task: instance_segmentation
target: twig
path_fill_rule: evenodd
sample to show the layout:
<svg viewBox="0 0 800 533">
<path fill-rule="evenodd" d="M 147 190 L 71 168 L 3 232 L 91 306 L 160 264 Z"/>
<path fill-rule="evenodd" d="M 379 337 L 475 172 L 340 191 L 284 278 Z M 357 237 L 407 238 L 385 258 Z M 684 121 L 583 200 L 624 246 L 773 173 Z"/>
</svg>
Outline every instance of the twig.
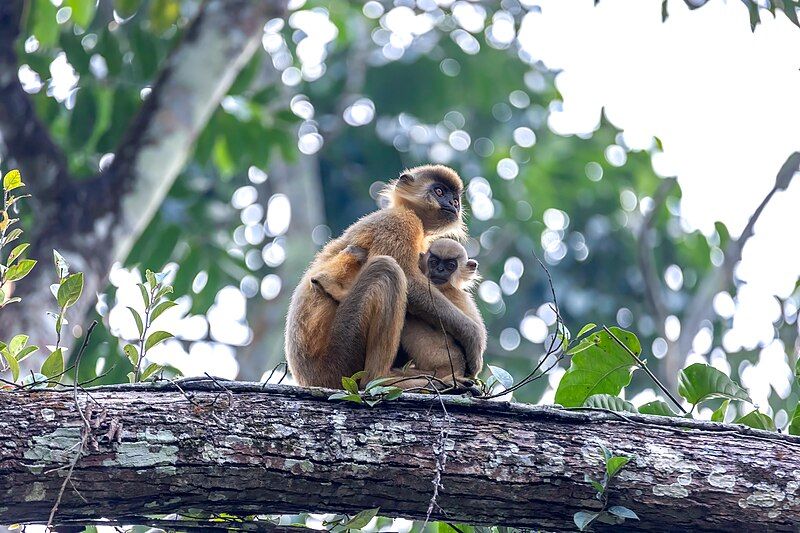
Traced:
<svg viewBox="0 0 800 533">
<path fill-rule="evenodd" d="M 638 244 L 637 248 L 639 265 L 644 281 L 645 295 L 648 303 L 659 327 L 659 330 L 663 336 L 663 325 L 667 315 L 661 292 L 661 285 L 653 257 L 652 240 L 650 235 L 657 213 L 666 200 L 670 192 L 678 182 L 673 178 L 667 178 L 661 182 L 653 197 L 653 208 L 644 215 L 638 234 Z"/>
<path fill-rule="evenodd" d="M 271 379 L 279 367 L 283 367 L 284 371 L 283 375 L 277 383 L 280 384 L 286 377 L 288 373 L 288 364 L 286 361 L 282 361 L 275 365 L 267 378 L 264 382 L 264 386 L 268 385 Z"/>
<path fill-rule="evenodd" d="M 426 518 L 420 530 L 424 531 L 435 508 L 439 508 L 444 513 L 443 509 L 439 506 L 437 501 L 439 493 L 439 489 L 443 487 L 441 479 L 444 472 L 447 459 L 447 451 L 445 446 L 450 427 L 450 417 L 441 395 L 437 392 L 437 396 L 443 411 L 445 424 L 440 430 L 438 438 L 433 447 L 435 456 L 436 468 L 432 482 L 434 488 L 427 511 Z"/>
<path fill-rule="evenodd" d="M 46 527 L 46 531 L 52 531 L 52 525 L 55 514 L 62 500 L 67 484 L 71 482 L 71 477 L 75 467 L 82 454 L 92 430 L 91 425 L 86 415 L 81 408 L 78 399 L 78 380 L 80 360 L 85 351 L 93 331 L 98 323 L 95 319 L 88 328 L 81 346 L 76 356 L 75 369 L 75 379 L 73 385 L 73 399 L 75 407 L 81 418 L 83 425 L 81 432 L 81 437 L 77 451 L 71 463 L 65 478 L 61 486 L 56 500 L 51 510 Z"/>
<path fill-rule="evenodd" d="M 658 379 L 640 358 L 626 345 L 606 326 L 603 324 L 602 329 L 611 336 L 613 340 L 627 352 L 635 361 L 639 367 L 643 369 L 654 382 L 672 401 L 684 414 L 688 414 L 688 412 L 682 405 L 662 383 Z"/>
<path fill-rule="evenodd" d="M 481 396 L 482 399 L 493 399 L 511 393 L 544 376 L 564 358 L 563 349 L 566 336 L 566 328 L 559 308 L 556 294 L 550 272 L 534 251 L 531 252 L 546 274 L 553 301 L 552 308 L 556 316 L 556 334 L 552 337 L 544 355 L 530 373 L 519 382 L 508 388 L 498 393 Z M 549 356 L 558 352 L 561 351 L 560 354 L 549 367 L 538 375 L 535 375 L 541 368 Z M 558 339 L 558 345 L 555 344 Z"/>
</svg>

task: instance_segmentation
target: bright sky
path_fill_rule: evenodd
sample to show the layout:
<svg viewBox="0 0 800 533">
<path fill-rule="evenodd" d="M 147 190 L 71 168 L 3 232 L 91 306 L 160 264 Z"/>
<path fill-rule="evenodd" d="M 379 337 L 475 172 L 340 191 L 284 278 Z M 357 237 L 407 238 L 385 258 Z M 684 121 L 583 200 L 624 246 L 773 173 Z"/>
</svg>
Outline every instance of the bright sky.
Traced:
<svg viewBox="0 0 800 533">
<path fill-rule="evenodd" d="M 527 15 L 518 34 L 522 47 L 552 70 L 560 70 L 555 82 L 564 99 L 562 111 L 551 113 L 549 127 L 563 134 L 591 132 L 596 127 L 603 110 L 610 121 L 624 132 L 625 141 L 630 147 L 649 148 L 654 136 L 663 142 L 664 154 L 652 162 L 657 173 L 677 177 L 683 192 L 681 214 L 685 227 L 711 233 L 715 221 L 723 221 L 734 235 L 740 234 L 750 215 L 774 184 L 774 175 L 791 152 L 800 150 L 800 100 L 791 95 L 800 95 L 800 31 L 781 12 L 775 17 L 762 10 L 762 23 L 752 33 L 746 7 L 739 1 L 714 0 L 693 12 L 680 0 L 669 1 L 669 19 L 661 23 L 661 0 L 603 0 L 595 7 L 591 0 L 576 2 L 541 0 L 541 12 Z M 774 296 L 789 297 L 800 274 L 800 247 L 795 245 L 800 199 L 800 178 L 788 190 L 775 197 L 756 226 L 756 235 L 748 242 L 737 274 L 746 284 L 739 290 L 733 328 L 725 337 L 725 348 L 732 351 L 773 341 L 772 322 L 782 315 Z M 754 386 L 757 380 L 788 393 L 786 356 L 782 346 L 772 345 L 763 351 L 756 370 L 745 372 L 743 378 L 763 404 L 770 390 Z M 776 348 L 784 355 L 775 358 Z"/>
</svg>

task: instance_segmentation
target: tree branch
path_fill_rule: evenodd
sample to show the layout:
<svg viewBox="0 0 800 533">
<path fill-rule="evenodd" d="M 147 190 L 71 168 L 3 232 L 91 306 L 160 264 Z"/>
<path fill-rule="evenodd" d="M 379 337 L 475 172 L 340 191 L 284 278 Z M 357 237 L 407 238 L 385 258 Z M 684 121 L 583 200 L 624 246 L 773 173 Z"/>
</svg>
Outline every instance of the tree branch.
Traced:
<svg viewBox="0 0 800 533">
<path fill-rule="evenodd" d="M 660 209 L 664 204 L 670 192 L 678 182 L 673 178 L 666 178 L 660 184 L 653 197 L 653 207 L 644 217 L 638 234 L 637 247 L 637 252 L 640 269 L 644 280 L 645 294 L 647 302 L 655 319 L 659 332 L 663 337 L 664 331 L 664 322 L 667 316 L 667 312 L 662 295 L 662 286 L 653 255 L 654 242 L 653 235 L 655 219 Z"/>
<path fill-rule="evenodd" d="M 601 476 L 600 445 L 633 459 L 614 482 L 610 503 L 634 509 L 642 521 L 623 525 L 642 531 L 684 530 L 699 531 L 791 531 L 800 518 L 800 500 L 792 498 L 798 483 L 792 472 L 800 470 L 800 438 L 727 424 L 603 411 L 579 411 L 451 397 L 409 395 L 373 408 L 326 400 L 331 391 L 251 383 L 189 379 L 179 385 L 193 396 L 191 404 L 171 383 L 107 386 L 91 390 L 105 416 L 94 427 L 95 434 L 104 435 L 113 421 L 121 427 L 121 443 L 103 440 L 79 460 L 71 479 L 80 496 L 68 489 L 53 523 L 57 525 L 109 519 L 115 524 L 127 517 L 184 513 L 194 519 L 202 515 L 189 509 L 238 517 L 306 511 L 352 513 L 380 506 L 382 515 L 426 519 L 437 462 L 435 450 L 444 421 L 443 405 L 449 417 L 449 434 L 443 443 L 448 455 L 432 519 L 558 531 L 573 530 L 572 513 L 598 505 L 583 475 Z M 0 523 L 44 523 L 64 477 L 61 469 L 72 459 L 82 423 L 69 391 L 0 393 L 0 428 L 5 444 L 0 447 Z M 231 402 L 215 402 L 222 386 L 233 397 Z"/>
<path fill-rule="evenodd" d="M 129 127 L 109 169 L 98 177 L 74 185 L 74 190 L 49 203 L 47 212 L 37 212 L 41 221 L 29 252 L 32 258 L 49 260 L 52 248 L 57 247 L 75 269 L 85 272 L 84 294 L 95 294 L 103 290 L 108 272 L 114 261 L 123 260 L 160 205 L 191 154 L 195 140 L 243 67 L 258 49 L 265 21 L 285 14 L 287 0 L 209 0 L 202 3 L 197 16 L 189 25 L 183 38 L 167 58 L 150 94 Z M 53 322 L 44 313 L 53 298 L 49 291 L 50 273 L 47 268 L 37 268 L 18 289 L 26 311 L 0 317 L 5 331 L 26 333 L 40 346 L 48 344 Z M 90 298 L 84 298 L 71 310 L 74 317 L 82 317 L 94 303 Z M 26 182 L 36 180 L 33 176 L 24 175 Z M 34 143 L 28 148 L 38 151 L 39 147 Z M 8 7 L 1 1 L 0 9 Z"/>
<path fill-rule="evenodd" d="M 66 156 L 52 138 L 47 128 L 37 116 L 28 95 L 22 88 L 18 75 L 19 65 L 14 43 L 20 34 L 25 2 L 21 0 L 6 0 L 0 3 L 0 136 L 12 163 L 4 165 L 6 169 L 16 167 L 20 169 L 34 197 L 35 202 L 43 203 L 50 199 L 59 198 L 71 184 Z"/>
<path fill-rule="evenodd" d="M 687 306 L 688 312 L 682 323 L 681 334 L 678 342 L 680 353 L 685 356 L 688 352 L 696 335 L 699 331 L 703 321 L 712 319 L 714 315 L 713 306 L 713 299 L 716 294 L 726 288 L 733 280 L 733 275 L 736 265 L 741 261 L 742 251 L 746 243 L 754 234 L 754 228 L 765 208 L 774 196 L 776 192 L 787 189 L 796 172 L 800 169 L 800 152 L 795 152 L 789 156 L 777 174 L 774 186 L 762 201 L 752 215 L 739 238 L 731 241 L 725 250 L 723 264 L 703 280 Z"/>
<path fill-rule="evenodd" d="M 285 15 L 286 0 L 210 0 L 205 2 L 180 43 L 166 61 L 150 93 L 123 138 L 109 169 L 94 182 L 87 185 L 87 199 L 95 221 L 107 213 L 113 215 L 111 227 L 114 260 L 122 260 L 149 222 L 189 157 L 196 139 L 239 73 L 259 47 L 266 20 Z"/>
</svg>

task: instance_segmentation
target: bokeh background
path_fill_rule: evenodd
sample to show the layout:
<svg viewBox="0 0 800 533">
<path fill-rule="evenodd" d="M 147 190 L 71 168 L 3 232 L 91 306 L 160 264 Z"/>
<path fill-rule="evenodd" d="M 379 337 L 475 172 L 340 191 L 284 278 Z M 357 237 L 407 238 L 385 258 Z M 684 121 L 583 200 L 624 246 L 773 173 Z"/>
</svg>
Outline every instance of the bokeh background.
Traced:
<svg viewBox="0 0 800 533">
<path fill-rule="evenodd" d="M 555 321 L 547 278 L 534 253 L 548 266 L 566 325 L 575 333 L 587 322 L 620 326 L 639 334 L 651 368 L 673 389 L 679 369 L 694 362 L 707 362 L 744 384 L 757 404 L 784 426 L 800 396 L 791 378 L 797 358 L 800 255 L 797 236 L 800 178 L 757 210 L 774 186 L 779 168 L 800 143 L 800 29 L 765 0 L 760 8 L 734 0 L 710 2 L 505 0 L 498 2 L 411 0 L 355 2 L 291 0 L 287 20 L 274 19 L 265 24 L 261 44 L 200 133 L 190 158 L 125 260 L 113 265 L 105 288 L 93 295 L 90 316 L 71 318 L 72 335 L 81 336 L 84 323 L 96 314 L 102 322 L 81 370 L 108 382 L 124 381 L 128 369 L 120 344 L 138 336 L 126 305 L 140 305 L 137 286 L 146 268 L 169 272 L 179 305 L 163 315 L 159 326 L 178 335 L 152 351 L 149 357 L 193 375 L 207 372 L 229 378 L 260 380 L 283 358 L 283 320 L 291 293 L 314 252 L 358 217 L 376 208 L 379 188 L 406 167 L 432 162 L 453 166 L 466 180 L 470 254 L 478 259 L 483 279 L 475 292 L 491 336 L 485 359 L 520 378 L 536 365 Z M 27 3 L 26 24 L 14 43 L 20 63 L 16 75 L 78 180 L 110 167 L 127 128 L 199 7 L 198 0 L 33 0 Z M 550 403 L 565 363 L 514 395 L 521 401 Z M 637 406 L 656 397 L 652 384 L 639 372 L 627 392 Z M 34 210 L 24 213 L 23 223 L 34 228 L 44 223 Z M 24 300 L 14 313 L 45 313 Z M 13 154 L 4 154 L 3 169 L 12 168 Z M 35 189 L 37 176 L 22 176 Z"/>
</svg>

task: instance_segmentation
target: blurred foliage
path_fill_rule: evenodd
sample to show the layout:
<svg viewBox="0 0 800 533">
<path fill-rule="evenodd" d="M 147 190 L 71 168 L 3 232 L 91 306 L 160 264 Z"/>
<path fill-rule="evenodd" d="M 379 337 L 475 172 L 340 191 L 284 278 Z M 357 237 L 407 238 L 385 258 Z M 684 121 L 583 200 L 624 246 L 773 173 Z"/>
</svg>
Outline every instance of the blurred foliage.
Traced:
<svg viewBox="0 0 800 533">
<path fill-rule="evenodd" d="M 243 187 L 253 187 L 263 208 L 278 190 L 267 176 L 274 161 L 295 162 L 301 157 L 313 157 L 324 200 L 325 227 L 319 233 L 334 235 L 376 206 L 375 183 L 390 179 L 405 167 L 436 160 L 454 166 L 469 183 L 471 251 L 479 259 L 484 282 L 479 291 L 481 308 L 491 335 L 487 360 L 515 375 L 527 375 L 544 351 L 541 328 L 551 324 L 548 281 L 532 254 L 535 250 L 550 266 L 564 321 L 571 326 L 593 322 L 633 329 L 640 338 L 645 356 L 651 354 L 660 326 L 644 298 L 645 282 L 636 257 L 638 229 L 662 179 L 653 172 L 649 157 L 660 149 L 657 138 L 648 150 L 632 151 L 614 126 L 602 118 L 592 135 L 561 137 L 547 127 L 548 114 L 562 104 L 551 73 L 512 43 L 495 43 L 484 30 L 466 34 L 447 10 L 430 9 L 438 18 L 432 29 L 417 35 L 396 55 L 385 21 L 390 4 L 309 1 L 283 25 L 268 24 L 264 47 L 244 69 L 200 136 L 193 157 L 126 261 L 126 267 L 177 268 L 175 295 L 190 297 L 189 314 L 205 315 L 224 286 L 240 286 L 250 299 L 248 313 L 261 313 L 271 304 L 251 288 L 269 274 L 280 273 L 281 259 L 266 263 L 260 256 L 271 244 L 287 252 L 286 237 L 260 231 L 246 239 L 245 207 L 231 200 Z M 28 89 L 40 115 L 69 156 L 69 168 L 76 176 L 89 176 L 104 168 L 173 48 L 201 3 L 197 0 L 68 0 L 59 8 L 48 0 L 32 0 L 18 50 L 32 81 Z M 677 290 L 663 289 L 668 312 L 681 320 L 697 284 L 717 267 L 711 260 L 730 240 L 723 225 L 712 235 L 686 231 L 680 222 L 680 190 L 674 186 L 653 217 L 655 263 L 661 278 L 667 266 L 678 265 L 684 282 Z M 106 358 L 106 382 L 122 381 L 129 368 L 114 335 L 98 328 L 80 379 L 93 377 L 96 358 Z M 307 63 L 300 47 L 312 44 L 298 14 L 321 15 L 320 32 L 323 50 L 321 63 Z M 518 23 L 528 8 L 512 1 L 497 7 L 482 7 L 486 26 L 498 12 Z M 540 379 L 515 393 L 518 400 L 537 401 L 554 385 Z M 784 316 L 775 325 L 777 335 L 791 348 L 798 336 L 793 317 Z M 789 419 L 799 396 L 796 387 L 786 399 L 770 395 L 772 413 L 784 409 Z M 756 350 L 724 354 L 737 380 L 742 363 L 757 356 Z M 348 109 L 360 102 L 374 115 L 360 125 L 346 119 Z M 731 319 L 717 318 L 712 325 L 713 346 L 718 348 Z M 637 372 L 627 388 L 633 394 L 653 385 Z M 73 81 L 60 88 L 53 82 L 57 72 Z M 650 355 L 649 366 L 660 376 L 662 361 Z M 104 300 L 113 306 L 117 289 L 110 286 Z M 204 339 L 185 342 L 218 342 L 209 332 Z M 304 139 L 315 140 L 316 146 L 304 148 Z M 304 215 L 294 209 L 293 220 Z M 270 354 L 274 364 L 282 355 Z"/>
</svg>

